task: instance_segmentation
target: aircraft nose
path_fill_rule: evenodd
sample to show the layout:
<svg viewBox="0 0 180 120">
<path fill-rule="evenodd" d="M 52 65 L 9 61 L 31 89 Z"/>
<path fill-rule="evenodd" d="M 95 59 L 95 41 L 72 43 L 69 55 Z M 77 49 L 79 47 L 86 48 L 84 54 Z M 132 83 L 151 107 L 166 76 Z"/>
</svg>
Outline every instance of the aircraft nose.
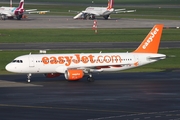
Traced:
<svg viewBox="0 0 180 120">
<path fill-rule="evenodd" d="M 6 65 L 5 69 L 10 72 L 13 72 L 13 67 L 10 63 Z"/>
</svg>

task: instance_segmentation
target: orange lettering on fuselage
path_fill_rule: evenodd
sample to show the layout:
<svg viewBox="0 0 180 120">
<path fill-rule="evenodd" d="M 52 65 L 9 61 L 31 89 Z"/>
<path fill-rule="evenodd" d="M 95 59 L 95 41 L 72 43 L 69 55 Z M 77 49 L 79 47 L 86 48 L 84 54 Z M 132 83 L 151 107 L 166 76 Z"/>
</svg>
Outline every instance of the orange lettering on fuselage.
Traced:
<svg viewBox="0 0 180 120">
<path fill-rule="evenodd" d="M 119 63 L 117 62 L 121 63 L 121 57 L 118 55 L 107 55 L 103 56 L 103 55 L 96 56 L 96 57 L 90 54 L 91 55 L 83 55 L 79 54 L 75 54 L 71 56 L 57 56 L 59 57 L 52 56 L 48 57 L 46 56 L 42 57 L 42 60 L 43 64 L 64 64 L 66 66 L 70 66 L 72 63 L 77 64 L 81 63 L 85 64 L 90 63 L 111 63 L 109 62 L 115 63 Z"/>
<path fill-rule="evenodd" d="M 57 64 L 57 60 L 56 57 L 52 56 L 54 57 L 50 57 L 50 64 Z"/>
<path fill-rule="evenodd" d="M 44 64 L 48 64 L 49 62 L 49 58 L 48 57 L 44 57 L 43 56 L 42 61 Z"/>
</svg>

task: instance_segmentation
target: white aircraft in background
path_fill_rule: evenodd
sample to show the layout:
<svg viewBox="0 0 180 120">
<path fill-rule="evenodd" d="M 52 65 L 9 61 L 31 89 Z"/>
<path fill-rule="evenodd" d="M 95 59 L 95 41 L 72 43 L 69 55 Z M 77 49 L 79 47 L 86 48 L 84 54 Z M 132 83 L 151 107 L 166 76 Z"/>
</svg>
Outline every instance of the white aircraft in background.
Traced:
<svg viewBox="0 0 180 120">
<path fill-rule="evenodd" d="M 37 11 L 37 9 L 24 10 L 24 0 L 21 0 L 18 7 L 17 8 L 15 7 L 0 7 L 0 11 L 1 19 L 4 20 L 8 18 L 12 18 L 16 17 L 18 19 L 16 20 L 21 20 L 21 18 L 23 18 L 24 13 L 30 13 L 28 14 L 33 13 L 45 14 L 46 12 L 50 12 L 48 11 Z"/>
<path fill-rule="evenodd" d="M 74 15 L 74 19 L 87 19 L 87 17 L 90 19 L 95 19 L 95 16 L 103 16 L 105 20 L 106 19 L 107 20 L 109 18 L 110 14 L 115 13 L 123 13 L 130 12 L 134 12 L 137 10 L 133 10 L 119 9 L 115 9 L 113 8 L 114 2 L 114 0 L 109 0 L 108 2 L 108 6 L 106 7 L 88 7 L 84 10 L 86 11 L 80 11 L 82 12 L 69 10 L 69 12 L 75 12 L 79 13 L 75 16 Z"/>
<path fill-rule="evenodd" d="M 163 26 L 162 24 L 158 24 L 154 26 L 150 32 L 136 50 L 130 53 L 84 53 L 62 54 L 35 54 L 23 55 L 16 58 L 10 63 L 5 66 L 6 70 L 11 72 L 18 73 L 26 73 L 28 77 L 28 82 L 30 82 L 30 80 L 31 74 L 40 73 L 42 73 L 48 78 L 58 77 L 59 75 L 64 74 L 65 78 L 68 80 L 72 80 L 72 81 L 81 79 L 82 78 L 86 75 L 88 76 L 88 81 L 94 81 L 92 74 L 92 73 L 97 72 L 104 72 L 117 71 L 129 69 L 155 62 L 159 60 L 167 58 L 166 57 L 166 55 L 162 54 L 157 54 L 161 37 Z"/>
</svg>

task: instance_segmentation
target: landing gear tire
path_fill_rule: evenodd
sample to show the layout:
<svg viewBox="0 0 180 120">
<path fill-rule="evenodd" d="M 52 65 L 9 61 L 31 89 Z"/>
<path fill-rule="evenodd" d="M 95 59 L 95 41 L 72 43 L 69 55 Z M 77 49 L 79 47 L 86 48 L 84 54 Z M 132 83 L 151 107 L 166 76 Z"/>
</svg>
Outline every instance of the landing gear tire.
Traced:
<svg viewBox="0 0 180 120">
<path fill-rule="evenodd" d="M 6 20 L 6 15 L 2 15 L 1 18 L 2 20 Z"/>
<path fill-rule="evenodd" d="M 109 17 L 109 15 L 105 15 L 107 16 L 103 16 L 106 21 Z"/>
<path fill-rule="evenodd" d="M 95 18 L 95 16 L 94 15 L 90 15 L 89 18 L 90 20 L 94 20 Z"/>
<path fill-rule="evenodd" d="M 31 79 L 32 74 L 30 73 L 28 74 L 27 75 L 27 82 L 30 83 L 31 82 L 30 78 Z"/>
<path fill-rule="evenodd" d="M 16 16 L 17 20 L 21 20 L 22 16 L 23 15 L 18 15 Z"/>
<path fill-rule="evenodd" d="M 89 77 L 87 78 L 88 82 L 94 82 L 94 78 L 93 77 Z"/>
<path fill-rule="evenodd" d="M 87 14 L 83 14 L 82 17 L 82 19 L 85 19 L 83 20 L 87 19 Z"/>
</svg>

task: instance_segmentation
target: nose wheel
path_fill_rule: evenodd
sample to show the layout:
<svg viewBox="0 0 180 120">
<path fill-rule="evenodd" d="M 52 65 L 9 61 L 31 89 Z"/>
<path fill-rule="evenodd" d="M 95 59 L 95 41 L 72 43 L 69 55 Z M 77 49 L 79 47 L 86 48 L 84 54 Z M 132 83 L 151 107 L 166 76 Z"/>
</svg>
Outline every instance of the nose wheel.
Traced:
<svg viewBox="0 0 180 120">
<path fill-rule="evenodd" d="M 27 73 L 27 82 L 30 83 L 32 81 L 30 79 L 32 75 L 30 72 L 28 75 Z"/>
</svg>

